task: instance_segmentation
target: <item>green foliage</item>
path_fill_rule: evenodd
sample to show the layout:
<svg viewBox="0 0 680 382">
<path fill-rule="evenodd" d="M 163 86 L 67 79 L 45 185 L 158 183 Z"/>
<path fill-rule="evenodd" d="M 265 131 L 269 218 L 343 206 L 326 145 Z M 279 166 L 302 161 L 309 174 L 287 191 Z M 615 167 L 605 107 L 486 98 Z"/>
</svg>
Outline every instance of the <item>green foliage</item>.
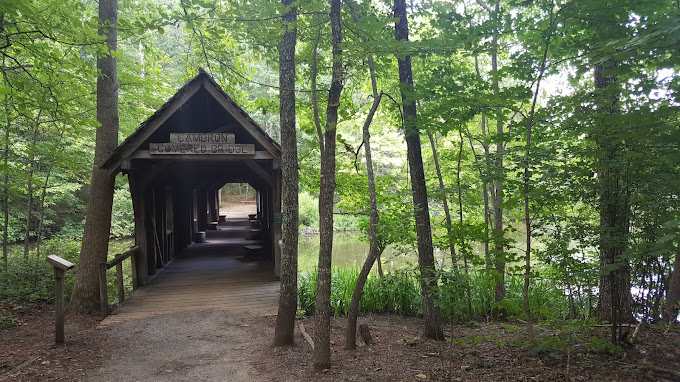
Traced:
<svg viewBox="0 0 680 382">
<path fill-rule="evenodd" d="M 421 312 L 421 299 L 418 281 L 410 271 L 399 270 L 380 278 L 373 274 L 369 275 L 364 289 L 364 293 L 360 303 L 360 312 L 388 312 L 413 315 Z M 346 316 L 354 286 L 359 273 L 359 268 L 333 267 L 331 277 L 331 300 L 334 316 Z M 298 300 L 299 308 L 311 315 L 314 311 L 316 284 L 316 272 L 304 272 L 299 275 Z"/>
<path fill-rule="evenodd" d="M 56 255 L 77 264 L 80 248 L 80 242 L 69 238 L 56 237 L 42 242 L 40 259 L 30 255 L 28 261 L 24 260 L 20 246 L 12 246 L 7 271 L 0 271 L 0 296 L 7 301 L 19 302 L 23 301 L 32 302 L 47 302 L 52 301 L 54 294 L 54 274 L 53 267 L 46 262 L 44 258 L 48 255 Z M 73 272 L 68 272 L 64 279 L 64 290 L 65 296 L 69 296 L 75 280 Z"/>
<path fill-rule="evenodd" d="M 309 271 L 300 273 L 298 276 L 298 311 L 303 311 L 310 316 L 314 314 L 317 272 L 316 267 L 315 269 Z"/>
<path fill-rule="evenodd" d="M 468 316 L 467 301 L 465 297 L 465 278 L 461 275 L 450 272 L 442 272 L 439 276 L 438 299 L 443 318 L 451 322 L 462 323 L 477 320 L 486 320 L 493 307 L 503 307 L 507 309 L 511 318 L 523 318 L 522 301 L 523 278 L 519 276 L 510 276 L 506 278 L 508 295 L 506 300 L 494 304 L 493 286 L 497 282 L 493 276 L 482 271 L 475 271 L 469 276 L 473 313 L 473 317 Z M 383 278 L 371 273 L 368 277 L 360 304 L 360 312 L 386 312 L 410 315 L 422 314 L 421 305 L 420 283 L 417 273 L 407 268 L 402 268 L 388 273 Z M 530 302 L 534 318 L 538 320 L 551 320 L 565 318 L 568 311 L 567 298 L 554 280 L 534 278 L 530 287 Z M 331 299 L 334 315 L 339 316 L 346 315 L 353 288 L 359 273 L 359 267 L 333 267 L 331 281 Z M 299 276 L 298 298 L 299 308 L 312 315 L 314 311 L 316 280 L 316 270 L 307 272 L 302 272 Z"/>
<path fill-rule="evenodd" d="M 125 237 L 134 235 L 134 212 L 130 193 L 126 184 L 125 186 L 116 190 L 114 195 L 112 215 L 111 226 L 111 237 Z"/>
<path fill-rule="evenodd" d="M 36 257 L 37 250 L 32 251 L 28 261 L 24 260 L 21 246 L 10 246 L 11 250 L 7 270 L 0 271 L 0 297 L 6 302 L 17 304 L 24 302 L 52 302 L 54 297 L 54 268 L 44 260 L 47 255 L 56 255 L 76 264 L 76 268 L 72 271 L 66 273 L 64 279 L 64 294 L 67 300 L 70 296 L 77 271 L 81 242 L 68 237 L 54 237 L 41 243 L 40 258 Z M 111 240 L 109 248 L 109 258 L 126 251 L 133 245 L 133 241 L 129 239 Z M 124 266 L 124 283 L 128 295 L 132 289 L 130 276 L 129 261 L 125 261 Z M 117 297 L 117 289 L 115 289 L 115 278 L 111 272 L 109 280 L 109 292 L 110 300 L 114 301 Z M 110 271 L 115 273 L 115 269 Z"/>
<path fill-rule="evenodd" d="M 318 199 L 306 192 L 301 192 L 299 195 L 299 221 L 301 225 L 305 226 L 315 227 L 318 229 L 319 218 L 318 211 Z"/>
<path fill-rule="evenodd" d="M 363 225 L 364 221 L 368 220 L 368 217 L 363 215 L 345 214 L 340 214 L 336 213 L 334 216 L 334 231 L 339 232 L 346 232 L 359 231 L 361 226 Z"/>
</svg>

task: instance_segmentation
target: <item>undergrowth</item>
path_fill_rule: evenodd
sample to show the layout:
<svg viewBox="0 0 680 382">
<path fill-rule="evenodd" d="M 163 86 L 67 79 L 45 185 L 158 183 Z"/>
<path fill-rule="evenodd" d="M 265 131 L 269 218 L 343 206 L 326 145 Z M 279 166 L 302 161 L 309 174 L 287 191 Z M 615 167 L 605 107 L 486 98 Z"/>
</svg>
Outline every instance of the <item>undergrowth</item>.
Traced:
<svg viewBox="0 0 680 382">
<path fill-rule="evenodd" d="M 81 241 L 65 237 L 54 237 L 41 243 L 39 256 L 35 247 L 31 248 L 27 260 L 23 254 L 23 246 L 19 245 L 9 246 L 7 267 L 0 266 L 0 300 L 2 304 L 0 308 L 0 329 L 13 326 L 16 322 L 15 315 L 26 303 L 51 303 L 54 298 L 54 273 L 53 266 L 46 262 L 46 257 L 50 255 L 56 255 L 75 264 L 78 262 L 81 245 Z M 109 259 L 117 254 L 125 252 L 133 243 L 133 239 L 117 239 L 111 241 L 109 245 Z M 66 273 L 64 277 L 64 295 L 67 299 L 71 294 L 75 280 L 77 268 Z M 115 268 L 109 270 L 108 284 L 109 302 L 117 298 L 117 290 L 115 286 Z M 129 261 L 124 261 L 124 283 L 128 296 L 132 288 L 130 275 Z"/>
<path fill-rule="evenodd" d="M 506 275 L 506 300 L 495 304 L 493 290 L 496 280 L 493 275 L 482 271 L 471 271 L 467 280 L 461 275 L 446 270 L 437 274 L 438 286 L 436 291 L 443 318 L 451 322 L 459 323 L 486 320 L 494 307 L 506 307 L 511 317 L 524 318 L 522 295 L 523 278 L 519 276 Z M 365 285 L 360 305 L 360 312 L 395 313 L 406 315 L 422 315 L 422 300 L 419 275 L 414 269 L 399 269 L 380 277 L 374 273 L 370 274 Z M 568 306 L 564 293 L 552 279 L 533 278 L 530 288 L 530 303 L 535 320 L 545 320 L 566 317 Z M 333 267 L 331 278 L 331 301 L 334 316 L 346 316 L 354 286 L 359 273 L 359 267 Z M 314 313 L 317 270 L 301 272 L 299 276 L 298 297 L 299 309 L 310 315 Z M 468 288 L 472 315 L 468 313 Z"/>
</svg>

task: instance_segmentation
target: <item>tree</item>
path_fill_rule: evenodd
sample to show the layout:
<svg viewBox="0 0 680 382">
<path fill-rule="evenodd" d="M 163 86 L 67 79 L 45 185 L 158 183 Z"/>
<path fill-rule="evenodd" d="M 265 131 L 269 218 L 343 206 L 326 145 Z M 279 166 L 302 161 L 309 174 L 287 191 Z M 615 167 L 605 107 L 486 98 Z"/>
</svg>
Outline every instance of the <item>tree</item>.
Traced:
<svg viewBox="0 0 680 382">
<path fill-rule="evenodd" d="M 675 259 L 669 287 L 664 311 L 663 318 L 667 323 L 672 323 L 677 320 L 680 300 L 680 249 L 675 255 Z"/>
<path fill-rule="evenodd" d="M 107 170 L 100 167 L 117 146 L 119 121 L 118 112 L 118 83 L 117 60 L 113 53 L 117 50 L 117 23 L 118 5 L 117 0 L 99 0 L 99 16 L 101 23 L 99 34 L 105 37 L 106 47 L 97 55 L 97 66 L 100 71 L 97 80 L 97 119 L 101 125 L 97 130 L 94 166 L 92 173 L 90 197 L 88 201 L 87 213 L 80 258 L 75 285 L 68 309 L 73 312 L 92 313 L 99 310 L 98 264 L 106 261 L 109 237 L 115 180 Z"/>
<path fill-rule="evenodd" d="M 282 18 L 284 31 L 279 47 L 279 85 L 282 162 L 282 209 L 284 220 L 282 229 L 281 278 L 278 313 L 276 323 L 274 342 L 275 346 L 291 345 L 294 341 L 294 328 L 297 305 L 297 273 L 298 227 L 299 222 L 298 209 L 298 166 L 297 141 L 295 117 L 295 52 L 297 29 L 294 24 L 297 18 L 297 7 L 292 7 Z M 292 4 L 292 0 L 282 0 L 282 4 L 288 7 Z"/>
<path fill-rule="evenodd" d="M 601 271 L 599 289 L 598 315 L 600 319 L 612 322 L 613 330 L 613 342 L 618 344 L 618 337 L 615 333 L 617 325 L 623 320 L 632 319 L 632 310 L 630 294 L 630 272 L 628 262 L 623 256 L 628 245 L 630 217 L 630 195 L 628 173 L 629 161 L 625 160 L 623 142 L 616 138 L 613 132 L 617 127 L 613 122 L 619 113 L 619 99 L 617 85 L 618 80 L 615 73 L 616 63 L 594 66 L 594 84 L 598 106 L 597 116 L 599 131 L 593 135 L 599 152 L 597 164 L 599 184 L 599 201 L 598 210 L 600 217 L 599 247 Z"/>
<path fill-rule="evenodd" d="M 319 196 L 319 224 L 320 242 L 315 309 L 316 322 L 315 327 L 313 362 L 315 369 L 328 369 L 331 364 L 330 354 L 331 274 L 331 268 L 333 237 L 333 214 L 334 204 L 336 160 L 336 135 L 341 94 L 343 87 L 343 74 L 340 45 L 342 41 L 341 16 L 341 0 L 331 0 L 330 16 L 332 41 L 332 57 L 333 57 L 331 82 L 327 101 L 325 131 L 319 134 L 321 154 L 321 178 Z M 318 113 L 315 113 L 317 127 L 320 131 L 318 117 Z M 313 73 L 314 87 L 317 73 Z M 313 107 L 318 108 L 315 98 Z"/>
<path fill-rule="evenodd" d="M 375 72 L 375 67 L 372 54 L 369 54 L 367 58 L 371 83 L 373 102 L 363 125 L 362 131 L 362 135 L 366 161 L 369 196 L 369 253 L 363 264 L 359 274 L 353 291 L 348 310 L 346 341 L 345 347 L 348 351 L 356 348 L 356 335 L 357 319 L 359 311 L 359 306 L 365 283 L 376 259 L 378 259 L 382 251 L 378 241 L 378 228 L 379 218 L 376 193 L 375 179 L 370 140 L 370 126 L 374 116 L 381 102 L 382 93 L 378 93 Z M 355 6 L 350 2 L 348 2 L 353 14 L 355 22 L 359 25 L 361 18 Z M 364 42 L 367 41 L 367 37 L 363 37 Z"/>
<path fill-rule="evenodd" d="M 529 115 L 527 119 L 526 137 L 525 144 L 525 163 L 523 171 L 524 220 L 526 231 L 525 264 L 523 295 L 525 316 L 527 323 L 529 337 L 533 340 L 533 324 L 529 299 L 529 291 L 531 275 L 532 224 L 532 218 L 530 209 L 531 189 L 532 163 L 530 156 L 532 153 L 532 131 L 534 127 L 537 104 L 541 83 L 546 72 L 548 55 L 554 28 L 554 11 L 552 7 L 553 3 L 550 3 L 548 32 L 545 38 L 545 46 L 537 74 L 536 83 Z"/>
<path fill-rule="evenodd" d="M 403 112 L 403 120 L 407 150 L 407 159 L 411 176 L 412 195 L 413 199 L 418 250 L 418 260 L 421 277 L 421 289 L 423 297 L 423 311 L 425 322 L 424 336 L 428 338 L 443 340 L 444 336 L 442 331 L 440 310 L 437 305 L 436 288 L 437 283 L 434 271 L 434 260 L 428 201 L 421 150 L 421 142 L 416 119 L 417 115 L 416 104 L 413 98 L 413 78 L 410 54 L 398 58 L 399 75 Z M 394 0 L 394 15 L 398 20 L 395 24 L 395 36 L 398 41 L 408 42 L 408 23 L 405 0 Z"/>
<path fill-rule="evenodd" d="M 494 250 L 494 266 L 497 273 L 498 280 L 494 288 L 494 300 L 498 303 L 505 299 L 506 294 L 505 287 L 505 265 L 506 259 L 504 237 L 504 227 L 503 214 L 504 192 L 503 188 L 504 168 L 503 160 L 505 148 L 504 136 L 504 123 L 502 111 L 497 111 L 496 118 L 496 156 L 494 162 L 494 179 L 492 183 L 493 188 L 491 192 L 492 206 L 494 219 L 493 224 Z M 491 58 L 492 62 L 491 74 L 492 78 L 492 88 L 494 96 L 498 97 L 500 93 L 498 61 L 500 25 L 501 21 L 500 6 L 500 0 L 495 0 L 493 10 L 485 6 L 485 8 L 492 18 L 494 27 L 492 38 Z M 506 309 L 502 308 L 495 310 L 496 317 L 502 320 L 504 320 L 507 313 Z"/>
</svg>

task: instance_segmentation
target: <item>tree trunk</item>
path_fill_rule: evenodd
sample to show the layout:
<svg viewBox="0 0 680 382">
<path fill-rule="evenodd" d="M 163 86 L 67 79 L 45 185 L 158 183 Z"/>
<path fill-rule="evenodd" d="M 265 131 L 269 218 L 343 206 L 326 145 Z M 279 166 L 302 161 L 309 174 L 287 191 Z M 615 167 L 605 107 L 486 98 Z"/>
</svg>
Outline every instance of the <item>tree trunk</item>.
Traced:
<svg viewBox="0 0 680 382">
<path fill-rule="evenodd" d="M 667 295 L 666 302 L 663 314 L 663 320 L 668 323 L 674 323 L 677 319 L 679 307 L 678 304 L 680 301 L 680 249 L 676 253 L 672 274 L 670 277 L 670 283 Z"/>
<path fill-rule="evenodd" d="M 4 167 L 3 186 L 3 191 L 2 195 L 3 199 L 3 213 L 4 217 L 3 224 L 3 237 L 2 241 L 3 253 L 3 261 L 4 269 L 6 270 L 8 266 L 8 244 L 9 236 L 8 238 L 9 218 L 9 167 L 8 165 L 10 152 L 9 147 L 10 133 L 11 121 L 9 113 L 6 114 L 7 122 L 4 139 L 3 162 Z"/>
<path fill-rule="evenodd" d="M 274 338 L 274 346 L 292 345 L 294 341 L 294 329 L 297 306 L 297 265 L 299 212 L 298 207 L 298 172 L 297 143 L 295 117 L 295 52 L 297 29 L 293 26 L 284 23 L 295 23 L 297 18 L 297 10 L 294 6 L 282 18 L 285 31 L 279 46 L 279 62 L 280 112 L 282 162 L 282 209 L 284 220 L 282 227 L 281 274 L 279 305 Z M 282 0 L 283 5 L 290 6 L 293 0 Z"/>
<path fill-rule="evenodd" d="M 28 262 L 29 258 L 30 244 L 30 231 L 33 209 L 33 179 L 35 162 L 32 159 L 30 167 L 27 183 L 27 194 L 26 209 L 25 232 L 23 251 L 24 261 Z"/>
<path fill-rule="evenodd" d="M 490 213 L 489 190 L 489 184 L 485 176 L 482 183 L 483 189 L 484 213 L 484 225 L 485 229 L 484 238 L 484 251 L 485 267 L 487 274 L 491 268 L 490 243 L 489 232 L 490 234 Z M 484 145 L 484 152 L 485 164 L 484 168 L 488 170 L 489 145 L 486 142 L 486 118 L 483 113 L 481 122 L 483 138 L 485 142 Z"/>
<path fill-rule="evenodd" d="M 316 320 L 314 342 L 313 362 L 315 370 L 329 369 L 331 364 L 330 353 L 330 321 L 331 307 L 330 303 L 331 283 L 331 267 L 333 236 L 333 219 L 334 197 L 336 182 L 335 176 L 336 158 L 336 132 L 341 92 L 343 88 L 342 77 L 342 68 L 340 44 L 342 40 L 341 25 L 341 0 L 332 0 L 330 14 L 333 54 L 332 75 L 326 112 L 326 122 L 323 145 L 323 152 L 321 156 L 319 207 L 319 219 L 320 243 L 315 306 L 315 316 Z"/>
<path fill-rule="evenodd" d="M 108 51 L 107 55 L 97 59 L 97 66 L 100 73 L 97 80 L 97 118 L 101 125 L 97 130 L 94 165 L 81 252 L 72 296 L 69 306 L 69 311 L 81 313 L 94 313 L 99 311 L 99 296 L 98 267 L 100 262 L 105 262 L 107 257 L 115 179 L 110 175 L 108 170 L 99 168 L 118 145 L 118 91 L 117 60 L 112 54 L 117 48 L 117 21 L 118 5 L 117 0 L 99 0 L 99 17 L 102 24 L 98 34 L 106 36 Z"/>
<path fill-rule="evenodd" d="M 488 143 L 487 142 L 487 123 L 486 114 L 482 113 L 480 126 L 481 128 L 484 152 L 484 167 L 487 176 L 480 171 L 480 176 L 482 179 L 483 192 L 484 210 L 484 222 L 485 226 L 484 245 L 485 270 L 487 271 L 487 276 L 491 268 L 490 245 L 489 235 L 490 229 L 489 186 L 489 184 L 487 180 L 488 176 L 489 165 L 488 161 L 490 152 Z M 479 64 L 477 56 L 475 56 L 474 61 L 476 75 L 481 78 L 481 74 L 479 68 Z M 469 137 L 470 142 L 470 146 L 475 156 L 475 161 L 477 161 L 477 157 L 471 137 Z"/>
<path fill-rule="evenodd" d="M 461 180 L 461 168 L 463 148 L 464 142 L 462 132 L 463 131 L 459 130 L 459 147 L 456 176 L 458 192 L 457 191 L 459 212 L 459 223 L 462 228 L 464 221 Z M 471 289 L 469 273 L 469 268 L 466 249 L 462 254 L 465 279 L 465 292 L 467 301 L 468 315 L 468 319 L 473 320 L 473 310 L 471 298 Z M 463 237 L 462 243 L 462 247 L 465 248 L 465 242 Z"/>
<path fill-rule="evenodd" d="M 437 151 L 433 134 L 428 130 L 427 133 L 431 146 L 436 171 L 438 179 L 440 192 L 442 193 L 441 198 L 443 205 L 445 214 L 447 235 L 452 263 L 452 268 L 456 273 L 458 270 L 455 246 L 452 235 L 452 221 L 448 203 L 448 199 L 446 194 L 444 191 L 445 187 L 442 174 Z"/>
<path fill-rule="evenodd" d="M 359 306 L 366 280 L 376 260 L 380 255 L 382 251 L 379 245 L 377 234 L 377 227 L 379 222 L 379 218 L 375 185 L 375 178 L 372 159 L 372 155 L 370 139 L 370 125 L 381 100 L 382 94 L 378 94 L 375 74 L 373 57 L 369 53 L 368 60 L 369 72 L 371 80 L 373 97 L 373 103 L 370 109 L 363 126 L 363 140 L 366 160 L 369 195 L 369 205 L 370 209 L 369 224 L 369 253 L 359 273 L 353 292 L 348 309 L 347 327 L 345 349 L 352 350 L 356 348 L 356 343 L 357 321 L 359 310 Z M 362 21 L 356 9 L 351 2 L 347 2 L 351 9 L 356 23 L 358 24 Z M 364 38 L 364 42 L 368 39 Z"/>
<path fill-rule="evenodd" d="M 36 264 L 35 262 L 36 270 L 39 265 L 40 257 L 40 253 L 42 238 L 42 232 L 44 225 L 44 216 L 45 208 L 46 192 L 49 182 L 53 165 L 50 165 L 47 171 L 46 178 L 44 183 L 41 188 L 41 195 L 38 210 L 38 226 L 36 230 Z"/>
<path fill-rule="evenodd" d="M 24 261 L 28 264 L 30 248 L 30 241 L 31 223 L 33 216 L 33 180 L 35 172 L 36 162 L 36 154 L 37 149 L 36 147 L 39 133 L 40 121 L 42 114 L 42 110 L 41 108 L 35 118 L 35 124 L 33 132 L 30 150 L 30 157 L 29 164 L 30 170 L 27 179 L 27 191 L 26 214 L 25 227 L 24 250 L 23 248 L 24 256 Z"/>
<path fill-rule="evenodd" d="M 632 317 L 632 299 L 630 295 L 630 271 L 628 261 L 622 257 L 628 243 L 630 209 L 629 205 L 630 195 L 627 178 L 628 162 L 623 156 L 623 142 L 615 136 L 616 126 L 612 126 L 611 116 L 619 113 L 619 99 L 617 87 L 617 75 L 605 72 L 616 69 L 616 64 L 595 65 L 594 78 L 599 121 L 597 127 L 600 130 L 595 133 L 595 140 L 599 150 L 599 157 L 597 161 L 598 173 L 600 227 L 599 242 L 600 261 L 599 300 L 596 316 L 601 320 L 611 322 L 613 330 L 612 339 L 614 343 L 619 342 L 615 330 L 622 321 L 629 321 Z"/>
<path fill-rule="evenodd" d="M 421 276 L 421 289 L 423 297 L 423 310 L 425 322 L 424 336 L 428 338 L 443 340 L 444 336 L 441 324 L 440 310 L 437 304 L 437 283 L 434 264 L 433 249 L 428 202 L 421 148 L 421 142 L 416 120 L 417 113 L 415 101 L 412 99 L 413 81 L 410 55 L 406 55 L 402 58 L 398 58 L 400 86 L 402 96 L 405 136 L 407 147 L 407 160 L 409 164 L 416 228 L 418 251 L 418 259 Z M 395 36 L 398 41 L 408 41 L 408 24 L 405 0 L 394 0 L 394 15 L 398 20 L 395 25 Z"/>
<path fill-rule="evenodd" d="M 494 267 L 497 273 L 497 282 L 494 288 L 494 301 L 499 302 L 505 299 L 506 294 L 505 285 L 505 245 L 503 217 L 503 203 L 504 199 L 503 188 L 504 170 L 503 157 L 505 144 L 503 135 L 504 131 L 502 114 L 498 111 L 496 122 L 496 158 L 495 162 L 492 198 L 492 204 L 494 219 L 493 226 L 494 248 Z M 495 24 L 492 40 L 492 86 L 494 96 L 498 97 L 500 93 L 498 74 L 498 53 L 499 47 L 498 41 L 500 18 L 500 0 L 496 0 L 494 9 L 492 14 Z M 507 316 L 507 310 L 503 308 L 493 310 L 496 319 L 505 320 Z"/>
<path fill-rule="evenodd" d="M 523 291 L 525 318 L 527 322 L 527 329 L 530 339 L 534 340 L 533 325 L 529 300 L 529 292 L 531 269 L 532 225 L 530 211 L 530 183 L 531 177 L 530 162 L 530 156 L 532 144 L 532 130 L 540 87 L 546 69 L 547 59 L 553 31 L 553 13 L 551 8 L 549 36 L 547 36 L 534 92 L 530 115 L 527 124 L 525 152 L 524 182 L 523 187 L 526 236 L 525 269 Z"/>
</svg>

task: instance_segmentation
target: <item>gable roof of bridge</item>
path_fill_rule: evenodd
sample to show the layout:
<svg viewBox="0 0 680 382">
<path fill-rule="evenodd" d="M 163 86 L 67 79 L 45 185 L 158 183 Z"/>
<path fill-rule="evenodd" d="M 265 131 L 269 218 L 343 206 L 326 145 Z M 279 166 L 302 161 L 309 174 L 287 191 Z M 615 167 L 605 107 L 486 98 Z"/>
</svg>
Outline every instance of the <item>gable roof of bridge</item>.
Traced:
<svg viewBox="0 0 680 382">
<path fill-rule="evenodd" d="M 275 159 L 281 157 L 281 146 L 273 139 L 237 104 L 224 91 L 210 75 L 206 73 L 203 69 L 199 68 L 199 74 L 185 84 L 167 102 L 145 121 L 115 149 L 101 167 L 116 173 L 120 171 L 123 159 L 129 158 L 160 128 L 174 115 L 182 112 L 182 108 L 192 97 L 200 92 L 204 92 L 220 105 L 225 113 L 232 117 L 244 131 L 248 133 L 258 145 L 265 149 L 268 157 Z"/>
</svg>

